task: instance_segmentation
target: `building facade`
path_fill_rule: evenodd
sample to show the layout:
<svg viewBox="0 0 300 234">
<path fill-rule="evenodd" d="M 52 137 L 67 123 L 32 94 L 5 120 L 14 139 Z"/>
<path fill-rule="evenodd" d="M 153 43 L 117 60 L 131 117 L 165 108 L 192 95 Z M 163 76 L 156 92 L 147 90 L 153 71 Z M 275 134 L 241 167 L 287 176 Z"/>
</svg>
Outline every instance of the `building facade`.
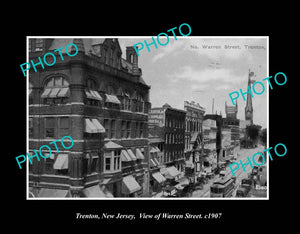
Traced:
<svg viewBox="0 0 300 234">
<path fill-rule="evenodd" d="M 222 156 L 225 157 L 225 155 L 232 155 L 236 158 L 237 157 L 237 153 L 240 149 L 240 129 L 239 124 L 240 126 L 240 120 L 237 118 L 238 108 L 237 100 L 235 106 L 228 106 L 226 101 L 225 104 L 225 108 L 226 116 L 227 117 L 223 118 L 223 122 L 224 134 L 222 132 L 222 136 L 225 136 L 228 128 L 230 131 L 230 146 L 227 145 L 224 149 L 224 147 L 223 148 Z M 223 147 L 225 145 L 223 143 L 222 145 Z"/>
<path fill-rule="evenodd" d="M 35 72 L 30 72 L 29 97 L 29 152 L 33 151 L 41 146 L 67 135 L 72 136 L 75 145 L 69 150 L 56 149 L 52 144 L 51 148 L 52 152 L 51 157 L 39 161 L 35 160 L 29 169 L 29 189 L 35 197 L 106 197 L 147 196 L 149 191 L 148 138 L 148 112 L 151 107 L 149 96 L 150 87 L 143 80 L 141 70 L 138 66 L 138 58 L 133 47 L 126 47 L 126 60 L 121 57 L 122 53 L 118 39 L 92 38 L 94 39 L 68 38 L 41 39 L 29 39 L 29 59 L 35 62 L 45 54 L 72 43 L 78 47 L 78 54 L 73 57 L 65 56 L 65 51 L 61 50 L 64 61 L 57 58 L 54 66 L 46 67 Z M 73 51 L 75 46 L 70 46 L 68 50 Z"/>
<path fill-rule="evenodd" d="M 202 128 L 202 124 L 205 111 L 205 108 L 201 107 L 198 103 L 185 101 L 184 104 L 184 110 L 186 111 L 185 128 L 185 156 L 186 160 L 189 160 L 190 156 L 191 156 L 193 151 L 193 147 L 197 148 L 199 149 L 201 141 Z"/>
<path fill-rule="evenodd" d="M 174 108 L 167 104 L 166 104 L 161 107 L 152 108 L 149 114 L 149 134 L 153 136 L 159 136 L 164 140 L 163 145 L 163 151 L 159 159 L 160 163 L 160 172 L 167 180 L 167 184 L 178 184 L 181 179 L 184 179 L 185 162 L 184 153 L 184 147 L 185 125 L 185 117 L 186 113 L 185 111 Z M 151 143 L 154 147 L 155 145 L 152 139 Z M 158 146 L 155 148 L 159 148 Z"/>
<path fill-rule="evenodd" d="M 189 177 L 190 181 L 195 181 L 195 179 L 200 172 L 200 163 L 199 156 L 202 152 L 203 134 L 202 128 L 203 118 L 205 111 L 204 107 L 201 107 L 199 103 L 184 101 L 184 110 L 186 111 L 185 128 L 185 148 L 184 150 L 186 163 L 185 172 L 186 176 Z"/>
</svg>

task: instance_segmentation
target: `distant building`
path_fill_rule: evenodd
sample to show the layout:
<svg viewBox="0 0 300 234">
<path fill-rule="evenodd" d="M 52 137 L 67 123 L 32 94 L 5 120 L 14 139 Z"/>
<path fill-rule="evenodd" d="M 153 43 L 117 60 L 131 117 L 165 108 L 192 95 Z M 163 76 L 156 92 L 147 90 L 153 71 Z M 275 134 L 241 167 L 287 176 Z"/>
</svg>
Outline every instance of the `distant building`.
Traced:
<svg viewBox="0 0 300 234">
<path fill-rule="evenodd" d="M 184 110 L 186 111 L 185 128 L 185 157 L 188 161 L 193 151 L 193 149 L 200 148 L 202 129 L 202 124 L 205 111 L 205 108 L 201 107 L 198 103 L 185 101 L 184 104 Z"/>
<path fill-rule="evenodd" d="M 221 153 L 222 147 L 222 132 L 223 120 L 221 115 L 213 114 L 207 114 L 204 116 L 204 120 L 208 119 L 215 120 L 216 122 L 217 131 L 216 136 L 216 147 L 217 161 L 217 165 L 219 162 L 219 158 Z"/>
<path fill-rule="evenodd" d="M 167 166 L 174 166 L 180 171 L 184 171 L 184 148 L 185 118 L 186 112 L 183 110 L 176 109 L 167 104 L 166 104 L 161 107 L 157 108 L 152 108 L 149 114 L 149 133 L 152 134 L 155 125 L 162 128 L 164 140 L 165 140 L 164 147 L 164 152 L 163 163 Z"/>
<path fill-rule="evenodd" d="M 203 127 L 202 125 L 203 133 L 203 156 L 202 154 L 200 160 L 202 163 L 202 170 L 209 171 L 205 168 L 207 168 L 211 171 L 215 170 L 217 167 L 217 149 L 216 145 L 217 139 L 217 127 L 216 120 L 210 119 L 205 119 L 203 122 Z"/>
<path fill-rule="evenodd" d="M 224 144 L 222 144 L 223 150 L 222 155 L 223 159 L 228 155 L 232 155 L 237 156 L 237 152 L 239 151 L 240 147 L 240 132 L 239 125 L 240 121 L 237 117 L 238 109 L 238 105 L 236 100 L 236 104 L 233 106 L 228 106 L 226 101 L 225 104 L 225 108 L 226 118 L 223 118 L 223 126 L 221 127 L 225 128 L 229 128 L 230 130 L 230 146 L 227 145 L 224 149 Z M 224 133 L 225 131 L 227 135 L 227 129 L 226 130 L 224 129 Z M 221 135 L 224 136 L 224 134 Z"/>
<path fill-rule="evenodd" d="M 159 172 L 167 179 L 166 184 L 171 185 L 177 185 L 185 181 L 184 172 L 185 168 L 184 147 L 185 125 L 185 121 L 186 111 L 173 108 L 168 104 L 165 104 L 161 107 L 152 108 L 149 114 L 149 134 L 153 136 L 158 135 L 164 139 L 163 150 L 163 154 L 158 158 L 159 162 Z M 153 151 L 157 150 L 158 146 L 153 140 L 152 138 L 151 142 L 151 146 Z M 156 181 L 161 180 L 163 183 L 162 178 L 159 179 L 155 177 L 162 177 L 158 174 L 153 176 L 153 172 L 152 175 Z M 152 162 L 154 168 L 155 159 L 153 162 L 150 161 L 150 167 Z M 152 186 L 155 186 L 154 181 Z"/>
<path fill-rule="evenodd" d="M 205 112 L 205 108 L 201 107 L 199 103 L 184 101 L 184 110 L 186 111 L 185 126 L 185 147 L 184 151 L 186 163 L 185 170 L 185 174 L 189 177 L 191 181 L 194 181 L 200 171 L 200 165 L 199 156 L 202 150 L 201 145 L 203 141 L 202 131 L 202 127 L 203 117 Z M 196 153 L 198 161 L 195 162 Z"/>
</svg>

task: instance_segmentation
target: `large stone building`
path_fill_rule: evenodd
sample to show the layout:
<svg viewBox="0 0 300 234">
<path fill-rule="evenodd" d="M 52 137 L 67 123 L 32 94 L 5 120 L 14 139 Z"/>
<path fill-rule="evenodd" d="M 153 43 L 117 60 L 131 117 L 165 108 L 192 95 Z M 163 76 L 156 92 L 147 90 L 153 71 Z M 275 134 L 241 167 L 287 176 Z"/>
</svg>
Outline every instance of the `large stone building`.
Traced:
<svg viewBox="0 0 300 234">
<path fill-rule="evenodd" d="M 34 160 L 29 169 L 29 189 L 32 195 L 38 197 L 108 197 L 147 196 L 149 188 L 148 141 L 148 112 L 151 107 L 149 100 L 149 87 L 142 78 L 142 72 L 138 65 L 138 58 L 133 47 L 126 47 L 126 60 L 121 57 L 122 53 L 118 39 L 92 38 L 46 38 L 30 38 L 29 43 L 29 59 L 37 63 L 37 58 L 73 42 L 78 47 L 78 55 L 71 57 L 66 55 L 62 49 L 63 62 L 56 54 L 56 65 L 41 70 L 37 65 L 37 72 L 30 71 L 29 83 L 30 92 L 29 103 L 29 152 L 33 153 L 34 150 L 66 135 L 72 136 L 75 145 L 69 150 L 57 149 L 50 144 L 52 152 L 51 157 Z M 74 46 L 70 46 L 69 51 L 75 50 Z"/>
</svg>

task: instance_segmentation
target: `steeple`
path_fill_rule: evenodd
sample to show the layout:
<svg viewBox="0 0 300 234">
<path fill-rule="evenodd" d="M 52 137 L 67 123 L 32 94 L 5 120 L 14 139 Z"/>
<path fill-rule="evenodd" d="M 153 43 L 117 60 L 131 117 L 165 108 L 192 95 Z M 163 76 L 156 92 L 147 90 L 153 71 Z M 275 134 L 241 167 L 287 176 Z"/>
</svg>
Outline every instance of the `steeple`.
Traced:
<svg viewBox="0 0 300 234">
<path fill-rule="evenodd" d="M 250 123 L 253 124 L 253 110 L 252 101 L 252 97 L 249 91 L 247 94 L 247 95 L 245 111 L 245 120 L 250 120 Z M 254 72 L 250 72 L 250 68 L 249 70 L 248 79 L 248 84 L 247 91 L 249 86 L 250 91 L 251 89 L 251 85 L 252 83 L 250 77 L 254 75 Z"/>
</svg>

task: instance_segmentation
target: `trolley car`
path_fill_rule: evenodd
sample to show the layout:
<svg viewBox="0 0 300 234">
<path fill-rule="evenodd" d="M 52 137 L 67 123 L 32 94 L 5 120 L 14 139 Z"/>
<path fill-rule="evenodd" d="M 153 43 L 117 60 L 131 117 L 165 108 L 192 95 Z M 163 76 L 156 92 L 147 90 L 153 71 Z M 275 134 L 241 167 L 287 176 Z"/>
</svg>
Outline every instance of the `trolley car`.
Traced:
<svg viewBox="0 0 300 234">
<path fill-rule="evenodd" d="M 210 197 L 231 197 L 234 190 L 235 182 L 235 178 L 229 177 L 224 177 L 226 178 L 221 178 L 213 183 L 210 188 Z"/>
</svg>

